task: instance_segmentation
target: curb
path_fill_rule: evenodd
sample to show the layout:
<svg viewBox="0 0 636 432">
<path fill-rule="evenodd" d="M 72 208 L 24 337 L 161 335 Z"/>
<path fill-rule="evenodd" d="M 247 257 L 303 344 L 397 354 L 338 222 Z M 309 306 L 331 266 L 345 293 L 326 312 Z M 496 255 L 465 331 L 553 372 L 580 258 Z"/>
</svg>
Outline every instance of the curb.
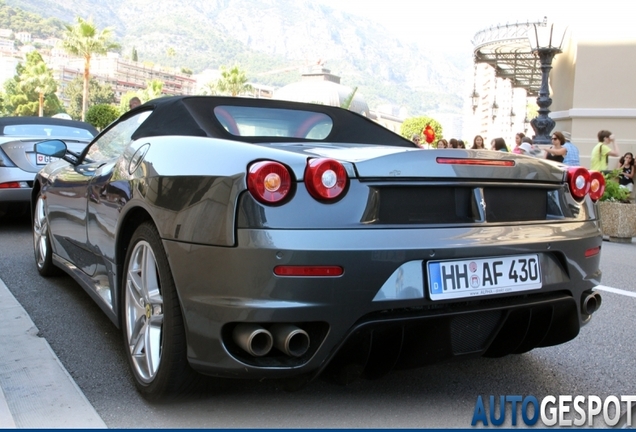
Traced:
<svg viewBox="0 0 636 432">
<path fill-rule="evenodd" d="M 46 340 L 38 336 L 39 330 L 0 278 L 0 318 L 4 324 L 0 328 L 0 428 L 103 428 L 107 427 L 99 415 L 61 363 Z"/>
</svg>

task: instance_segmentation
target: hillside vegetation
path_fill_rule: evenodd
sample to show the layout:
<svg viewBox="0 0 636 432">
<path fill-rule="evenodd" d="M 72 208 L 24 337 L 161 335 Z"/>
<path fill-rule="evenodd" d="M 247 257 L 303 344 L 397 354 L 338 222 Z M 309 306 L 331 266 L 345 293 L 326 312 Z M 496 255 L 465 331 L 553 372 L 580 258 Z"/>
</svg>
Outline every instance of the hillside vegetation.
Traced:
<svg viewBox="0 0 636 432">
<path fill-rule="evenodd" d="M 412 116 L 433 111 L 459 112 L 463 101 L 464 86 L 462 80 L 465 68 L 470 66 L 470 58 L 462 63 L 438 55 L 434 57 L 399 41 L 379 25 L 363 18 L 340 12 L 311 0 L 90 0 L 69 0 L 62 2 L 47 0 L 6 0 L 6 4 L 41 15 L 44 22 L 73 22 L 76 16 L 92 17 L 100 28 L 112 27 L 122 47 L 121 55 L 129 58 L 134 47 L 140 61 L 149 61 L 166 66 L 188 68 L 196 73 L 208 68 L 215 69 L 222 65 L 238 65 L 247 72 L 248 78 L 254 82 L 278 87 L 299 80 L 301 67 L 321 61 L 335 74 L 341 76 L 343 84 L 358 88 L 372 107 L 386 103 L 407 106 Z"/>
</svg>

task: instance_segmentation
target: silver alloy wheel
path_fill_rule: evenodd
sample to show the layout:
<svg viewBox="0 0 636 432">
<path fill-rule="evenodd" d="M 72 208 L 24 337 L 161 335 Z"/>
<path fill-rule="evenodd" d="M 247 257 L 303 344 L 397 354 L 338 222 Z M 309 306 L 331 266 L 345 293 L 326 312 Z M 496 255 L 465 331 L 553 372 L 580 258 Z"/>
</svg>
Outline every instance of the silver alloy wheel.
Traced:
<svg viewBox="0 0 636 432">
<path fill-rule="evenodd" d="M 139 241 L 134 247 L 127 269 L 125 295 L 125 330 L 129 349 L 134 369 L 140 380 L 146 383 L 152 382 L 156 375 L 161 360 L 163 320 L 163 300 L 161 292 L 156 259 L 151 246 L 145 241 Z"/>
<path fill-rule="evenodd" d="M 34 213 L 33 226 L 33 238 L 36 263 L 40 270 L 44 267 L 47 255 L 50 251 L 48 249 L 48 225 L 44 208 L 44 201 L 40 195 L 37 199 Z"/>
</svg>

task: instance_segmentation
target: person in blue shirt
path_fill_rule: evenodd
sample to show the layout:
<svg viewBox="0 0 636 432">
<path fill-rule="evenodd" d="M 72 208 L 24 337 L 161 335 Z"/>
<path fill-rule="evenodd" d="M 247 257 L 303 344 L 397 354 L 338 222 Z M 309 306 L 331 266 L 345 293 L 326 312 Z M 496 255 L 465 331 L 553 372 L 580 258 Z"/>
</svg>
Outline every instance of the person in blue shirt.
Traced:
<svg viewBox="0 0 636 432">
<path fill-rule="evenodd" d="M 571 166 L 580 166 L 579 151 L 575 145 L 571 143 L 571 133 L 564 131 L 562 133 L 566 141 L 562 146 L 566 148 L 567 152 L 564 157 L 563 164 Z"/>
</svg>

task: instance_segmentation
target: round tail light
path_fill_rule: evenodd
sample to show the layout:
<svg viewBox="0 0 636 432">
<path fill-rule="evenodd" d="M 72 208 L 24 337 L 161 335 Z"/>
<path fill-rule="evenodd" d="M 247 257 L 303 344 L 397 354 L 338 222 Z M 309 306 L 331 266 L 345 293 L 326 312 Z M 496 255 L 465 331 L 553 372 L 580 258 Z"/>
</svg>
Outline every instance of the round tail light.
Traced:
<svg viewBox="0 0 636 432">
<path fill-rule="evenodd" d="M 591 199 L 596 202 L 603 196 L 605 189 L 605 179 L 601 172 L 595 171 L 590 171 L 590 187 L 589 194 Z"/>
<path fill-rule="evenodd" d="M 345 190 L 348 184 L 348 178 L 344 166 L 338 161 L 331 159 L 313 159 L 308 161 L 304 177 L 305 184 L 308 191 L 314 198 L 321 201 L 334 200 L 341 196 Z"/>
<path fill-rule="evenodd" d="M 277 162 L 269 161 L 262 161 L 253 164 L 249 167 L 247 179 L 247 183 L 248 189 L 255 199 L 260 202 L 266 204 L 272 204 L 279 203 L 287 197 L 292 187 L 291 175 L 288 169 L 283 165 Z"/>
<path fill-rule="evenodd" d="M 590 175 L 589 171 L 585 168 L 581 167 L 573 167 L 568 169 L 568 183 L 572 194 L 575 198 L 579 199 L 583 199 L 588 192 L 590 188 Z"/>
</svg>

